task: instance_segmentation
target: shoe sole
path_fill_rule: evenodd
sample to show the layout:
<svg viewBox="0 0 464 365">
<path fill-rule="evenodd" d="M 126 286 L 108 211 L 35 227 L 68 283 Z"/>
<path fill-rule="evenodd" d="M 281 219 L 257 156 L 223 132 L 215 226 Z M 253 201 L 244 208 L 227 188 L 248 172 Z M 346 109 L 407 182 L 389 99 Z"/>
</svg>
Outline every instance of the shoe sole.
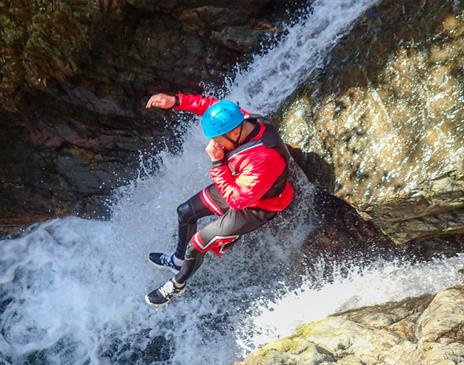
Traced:
<svg viewBox="0 0 464 365">
<path fill-rule="evenodd" d="M 172 300 L 181 296 L 186 292 L 186 288 L 184 288 L 182 292 L 181 292 L 175 297 L 163 303 L 159 304 L 155 304 L 149 301 L 148 295 L 145 296 L 145 300 L 147 304 L 153 307 L 158 308 L 164 306 L 165 306 L 171 302 Z"/>
<path fill-rule="evenodd" d="M 155 266 L 159 268 L 170 270 L 172 273 L 177 274 L 181 271 L 179 270 L 177 270 L 171 267 L 164 265 L 160 265 L 156 263 L 153 261 L 148 257 L 148 261 Z"/>
</svg>

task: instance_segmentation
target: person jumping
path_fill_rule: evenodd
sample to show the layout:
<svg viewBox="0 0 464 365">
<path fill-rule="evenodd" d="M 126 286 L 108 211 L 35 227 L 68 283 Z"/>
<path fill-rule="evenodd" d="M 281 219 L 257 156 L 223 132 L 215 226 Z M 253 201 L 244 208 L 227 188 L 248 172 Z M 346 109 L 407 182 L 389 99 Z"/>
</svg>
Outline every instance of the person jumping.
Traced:
<svg viewBox="0 0 464 365">
<path fill-rule="evenodd" d="M 177 207 L 178 221 L 178 239 L 176 251 L 172 253 L 153 252 L 149 254 L 149 260 L 158 267 L 170 269 L 176 275 L 157 289 L 147 294 L 145 298 L 148 304 L 154 306 L 165 304 L 185 291 L 186 283 L 201 265 L 206 252 L 212 251 L 218 256 L 222 256 L 242 235 L 255 230 L 273 218 L 277 213 L 287 208 L 293 199 L 294 190 L 288 180 L 288 152 L 275 128 L 263 122 L 261 117 L 252 115 L 231 101 L 180 93 L 174 96 L 161 93 L 151 96 L 145 108 L 173 109 L 188 111 L 202 116 L 201 123 L 205 136 L 211 140 L 205 149 L 212 162 L 210 173 L 213 183 L 205 188 Z M 215 214 L 217 219 L 197 232 L 198 219 Z"/>
</svg>

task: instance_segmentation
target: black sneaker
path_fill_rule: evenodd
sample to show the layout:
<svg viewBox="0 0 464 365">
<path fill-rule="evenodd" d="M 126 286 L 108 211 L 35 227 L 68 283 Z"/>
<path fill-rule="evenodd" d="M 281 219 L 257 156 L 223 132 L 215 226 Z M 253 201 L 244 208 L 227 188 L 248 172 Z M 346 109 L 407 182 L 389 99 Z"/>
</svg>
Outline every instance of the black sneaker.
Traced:
<svg viewBox="0 0 464 365">
<path fill-rule="evenodd" d="M 181 269 L 181 266 L 175 265 L 174 260 L 174 254 L 169 254 L 154 252 L 156 253 L 150 253 L 149 256 L 149 261 L 155 265 L 162 268 L 167 268 L 169 269 L 175 274 L 179 273 Z"/>
<path fill-rule="evenodd" d="M 181 288 L 177 288 L 174 283 L 172 279 L 170 279 L 159 288 L 151 292 L 145 296 L 145 300 L 149 305 L 157 307 L 168 303 L 172 299 L 184 293 L 186 289 L 186 284 Z"/>
</svg>

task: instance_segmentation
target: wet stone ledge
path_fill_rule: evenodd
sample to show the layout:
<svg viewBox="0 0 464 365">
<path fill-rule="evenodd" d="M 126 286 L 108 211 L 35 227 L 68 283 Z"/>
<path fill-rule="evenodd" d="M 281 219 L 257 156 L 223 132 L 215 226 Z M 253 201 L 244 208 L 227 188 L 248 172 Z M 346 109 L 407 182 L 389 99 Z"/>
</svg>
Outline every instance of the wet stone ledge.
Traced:
<svg viewBox="0 0 464 365">
<path fill-rule="evenodd" d="M 429 365 L 434 364 L 455 365 L 464 363 L 464 286 L 456 286 L 439 292 L 434 295 L 428 295 L 354 310 L 328 317 L 320 321 L 303 325 L 292 335 L 265 346 L 248 356 L 240 365 L 262 365 L 266 364 L 311 365 L 372 365 L 376 364 L 397 365 Z"/>
</svg>

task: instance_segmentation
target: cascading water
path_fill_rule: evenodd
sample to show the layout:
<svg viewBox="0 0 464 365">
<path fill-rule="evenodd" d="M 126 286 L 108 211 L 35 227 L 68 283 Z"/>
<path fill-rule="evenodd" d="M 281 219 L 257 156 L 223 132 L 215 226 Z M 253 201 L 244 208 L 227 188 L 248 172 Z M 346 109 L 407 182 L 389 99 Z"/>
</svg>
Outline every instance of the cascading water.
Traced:
<svg viewBox="0 0 464 365">
<path fill-rule="evenodd" d="M 173 250 L 176 239 L 176 206 L 208 183 L 208 162 L 204 149 L 206 142 L 197 125 L 187 131 L 182 153 L 175 156 L 166 151 L 157 156 L 161 167 L 153 174 L 145 174 L 115 193 L 111 222 L 100 222 L 73 218 L 52 220 L 33 227 L 21 237 L 0 242 L 0 364 L 229 364 L 262 343 L 287 333 L 299 322 L 319 318 L 336 311 L 422 293 L 451 285 L 458 281 L 452 268 L 459 265 L 459 259 L 450 259 L 414 266 L 403 264 L 382 264 L 345 278 L 336 275 L 332 283 L 306 282 L 296 288 L 292 263 L 311 227 L 311 189 L 300 172 L 294 172 L 299 199 L 290 210 L 276 219 L 269 225 L 248 236 L 221 259 L 208 256 L 203 267 L 189 283 L 187 294 L 161 309 L 148 308 L 143 299 L 145 294 L 169 278 L 170 274 L 154 268 L 146 261 L 147 253 L 156 250 Z M 377 1 L 371 0 L 321 0 L 313 3 L 310 12 L 288 29 L 288 34 L 277 46 L 256 58 L 246 71 L 239 72 L 228 86 L 228 98 L 237 101 L 251 111 L 266 114 L 278 105 L 314 67 L 321 67 L 326 54 L 357 17 Z M 432 282 L 414 280 L 417 276 L 434 277 Z"/>
</svg>

